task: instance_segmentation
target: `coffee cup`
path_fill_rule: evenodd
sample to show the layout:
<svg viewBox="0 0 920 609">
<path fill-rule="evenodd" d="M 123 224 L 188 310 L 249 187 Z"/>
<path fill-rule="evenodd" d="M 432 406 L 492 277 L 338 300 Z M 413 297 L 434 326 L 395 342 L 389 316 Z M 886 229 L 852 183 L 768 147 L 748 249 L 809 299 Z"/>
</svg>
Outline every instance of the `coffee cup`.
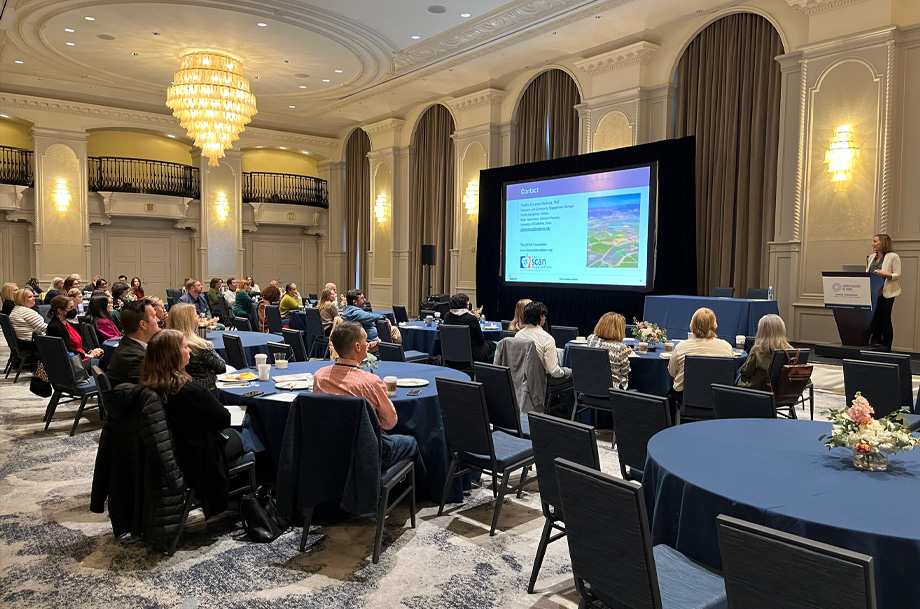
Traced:
<svg viewBox="0 0 920 609">
<path fill-rule="evenodd" d="M 277 369 L 287 369 L 288 367 L 288 360 L 276 357 L 275 360 L 275 365 Z"/>
<path fill-rule="evenodd" d="M 668 352 L 672 352 L 674 349 L 674 343 L 672 342 L 667 342 L 663 345 L 665 346 L 665 351 Z"/>
<path fill-rule="evenodd" d="M 257 367 L 262 364 L 266 364 L 267 362 L 267 358 L 268 358 L 267 354 L 257 354 L 254 356 L 254 360 Z"/>
<path fill-rule="evenodd" d="M 440 312 L 436 312 L 435 311 L 434 316 L 436 319 L 440 319 L 441 317 L 441 316 Z"/>
<path fill-rule="evenodd" d="M 582 336 L 576 336 L 573 342 L 580 343 L 586 342 L 586 337 Z"/>
<path fill-rule="evenodd" d="M 433 316 L 429 315 L 427 317 L 426 315 L 425 322 L 426 326 L 431 326 L 433 322 Z"/>
<path fill-rule="evenodd" d="M 736 347 L 740 349 L 743 349 L 745 344 L 746 339 L 746 335 L 736 335 L 735 340 L 736 338 Z"/>
<path fill-rule="evenodd" d="M 386 385 L 387 389 L 387 394 L 390 398 L 396 396 L 397 380 L 398 380 L 396 376 L 386 376 L 383 380 Z"/>
<path fill-rule="evenodd" d="M 270 378 L 270 373 L 271 367 L 268 363 L 257 364 L 258 376 L 260 381 L 268 381 Z"/>
<path fill-rule="evenodd" d="M 644 341 L 642 341 L 638 343 L 639 351 L 641 353 L 647 353 L 648 351 L 648 343 Z"/>
</svg>

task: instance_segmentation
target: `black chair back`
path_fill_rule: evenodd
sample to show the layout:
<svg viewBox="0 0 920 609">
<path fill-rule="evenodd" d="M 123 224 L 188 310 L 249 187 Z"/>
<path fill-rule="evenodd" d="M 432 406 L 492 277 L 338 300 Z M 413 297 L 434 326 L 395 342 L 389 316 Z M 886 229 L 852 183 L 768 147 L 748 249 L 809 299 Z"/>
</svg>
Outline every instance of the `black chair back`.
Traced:
<svg viewBox="0 0 920 609">
<path fill-rule="evenodd" d="M 713 384 L 711 388 L 713 400 L 714 419 L 743 418 L 776 418 L 776 410 L 773 392 L 757 390 L 729 385 Z"/>
<path fill-rule="evenodd" d="M 303 335 L 300 330 L 285 328 L 282 331 L 282 335 L 285 343 L 291 346 L 294 355 L 295 361 L 302 362 L 310 361 L 307 355 L 307 350 L 303 340 Z"/>
<path fill-rule="evenodd" d="M 313 358 L 317 351 L 316 347 L 320 347 L 319 357 L 324 357 L 326 347 L 328 347 L 329 341 L 325 334 L 319 309 L 315 308 L 309 308 L 304 310 L 307 325 L 306 334 L 306 344 L 308 355 Z"/>
<path fill-rule="evenodd" d="M 0 328 L 2 328 L 2 332 L 5 340 L 11 352 L 15 355 L 19 356 L 19 345 L 16 334 L 8 315 L 0 313 Z"/>
<path fill-rule="evenodd" d="M 722 298 L 734 298 L 734 287 L 714 287 L 711 293 L 711 297 Z"/>
<path fill-rule="evenodd" d="M 440 302 L 435 305 L 434 311 L 440 313 L 442 320 L 450 310 L 449 302 Z"/>
<path fill-rule="evenodd" d="M 555 340 L 557 348 L 565 348 L 566 344 L 574 340 L 578 334 L 578 327 L 562 326 L 557 326 L 555 325 L 551 327 L 551 334 Z"/>
<path fill-rule="evenodd" d="M 843 366 L 846 401 L 848 405 L 852 403 L 856 392 L 860 392 L 863 397 L 867 399 L 874 409 L 874 418 L 879 419 L 900 408 L 900 378 L 899 366 L 895 364 L 844 359 Z"/>
<path fill-rule="evenodd" d="M 393 311 L 395 319 L 398 325 L 400 323 L 405 323 L 409 321 L 407 310 L 406 306 L 398 305 L 393 305 Z"/>
<path fill-rule="evenodd" d="M 84 323 L 79 323 L 76 327 L 81 337 L 83 343 L 84 351 L 88 352 L 93 349 L 100 348 L 101 347 L 95 327 L 90 324 Z"/>
<path fill-rule="evenodd" d="M 486 400 L 482 384 L 476 382 L 436 377 L 437 392 L 443 418 L 445 435 L 450 451 L 471 453 L 479 455 L 489 455 L 492 460 L 491 470 L 495 472 L 494 451 Z"/>
<path fill-rule="evenodd" d="M 508 367 L 476 362 L 473 365 L 476 380 L 482 384 L 485 392 L 490 421 L 494 427 L 523 438 L 520 410 L 514 390 L 512 376 Z"/>
<path fill-rule="evenodd" d="M 718 515 L 716 520 L 728 606 L 749 609 L 765 609 L 777 607 L 824 607 L 838 609 L 876 609 L 876 601 L 873 557 L 822 543 L 724 515 Z"/>
<path fill-rule="evenodd" d="M 756 341 L 756 336 L 745 336 L 744 351 L 750 353 Z"/>
<path fill-rule="evenodd" d="M 515 331 L 506 330 L 502 330 L 501 333 L 501 337 L 502 339 L 507 338 L 513 338 L 517 335 Z"/>
<path fill-rule="evenodd" d="M 565 519 L 570 557 L 577 588 L 584 598 L 584 583 L 590 584 L 591 593 L 603 599 L 616 599 L 625 607 L 662 608 L 647 513 L 641 486 L 635 482 L 620 480 L 609 475 L 563 459 L 557 459 L 555 468 Z"/>
<path fill-rule="evenodd" d="M 248 318 L 250 322 L 250 327 L 254 329 L 259 329 L 258 307 L 259 301 L 257 300 L 252 303 L 249 306 Z"/>
<path fill-rule="evenodd" d="M 513 320 L 501 320 L 501 329 L 504 330 L 508 330 L 512 321 Z"/>
<path fill-rule="evenodd" d="M 607 349 L 577 346 L 571 345 L 569 349 L 569 353 L 575 392 L 589 396 L 606 400 L 612 384 L 612 380 L 609 359 L 609 354 Z"/>
<path fill-rule="evenodd" d="M 171 296 L 167 296 L 166 309 L 167 311 L 177 304 L 178 300 L 175 297 Z"/>
<path fill-rule="evenodd" d="M 265 314 L 268 327 L 270 333 L 281 334 L 284 327 L 282 321 L 279 305 L 267 305 L 265 308 Z"/>
<path fill-rule="evenodd" d="M 419 319 L 422 320 L 429 316 L 434 316 L 435 311 L 432 309 L 422 308 L 420 310 Z M 422 305 L 427 305 L 431 303 L 422 303 Z"/>
<path fill-rule="evenodd" d="M 308 293 L 308 300 L 315 301 L 319 300 L 318 299 L 318 295 L 314 293 Z"/>
<path fill-rule="evenodd" d="M 67 391 L 74 390 L 78 384 L 70 364 L 67 346 L 62 338 L 56 337 L 39 335 L 35 334 L 35 343 L 50 383 L 54 388 Z"/>
<path fill-rule="evenodd" d="M 100 407 L 100 417 L 103 418 L 107 415 L 109 405 L 107 393 L 112 390 L 111 382 L 105 373 L 97 366 L 90 367 L 90 373 L 95 382 L 98 393 L 97 395 Z"/>
<path fill-rule="evenodd" d="M 284 359 L 288 361 L 297 361 L 292 347 L 285 343 L 269 342 L 267 343 L 268 353 L 268 363 L 275 364 L 277 359 Z"/>
<path fill-rule="evenodd" d="M 442 359 L 445 365 L 455 364 L 452 367 L 471 372 L 473 368 L 473 359 L 469 326 L 442 324 L 439 327 Z"/>
<path fill-rule="evenodd" d="M 614 427 L 617 439 L 618 457 L 623 478 L 628 479 L 639 476 L 630 475 L 630 469 L 643 472 L 647 454 L 647 446 L 650 439 L 657 433 L 671 426 L 672 422 L 667 397 L 657 396 L 610 388 L 609 394 Z"/>
<path fill-rule="evenodd" d="M 405 356 L 402 346 L 398 344 L 380 341 L 378 344 L 378 356 L 381 361 L 386 361 L 405 362 Z"/>
<path fill-rule="evenodd" d="M 540 497 L 542 504 L 552 506 L 556 518 L 563 520 L 562 507 L 555 469 L 555 458 L 561 458 L 595 470 L 600 470 L 599 455 L 594 427 L 552 416 L 540 413 L 530 412 L 528 416 L 536 468 L 540 473 Z"/>
<path fill-rule="evenodd" d="M 224 333 L 223 338 L 224 346 L 227 357 L 227 363 L 231 366 L 238 370 L 244 370 L 250 367 L 240 337 L 229 333 Z"/>
<path fill-rule="evenodd" d="M 392 336 L 390 331 L 390 327 L 386 319 L 377 319 L 374 323 L 378 336 L 378 340 L 388 342 L 392 342 Z"/>
<path fill-rule="evenodd" d="M 251 332 L 252 329 L 249 318 L 245 317 L 234 317 L 233 324 L 234 328 L 238 331 L 242 331 Z"/>
<path fill-rule="evenodd" d="M 746 299 L 767 299 L 769 295 L 769 290 L 761 288 L 748 288 L 746 295 Z"/>
<path fill-rule="evenodd" d="M 876 351 L 860 351 L 860 359 L 873 362 L 897 364 L 899 368 L 899 393 L 900 397 L 899 402 L 901 407 L 911 409 L 913 405 L 912 378 L 910 359 L 910 355 Z"/>
<path fill-rule="evenodd" d="M 182 294 L 181 289 L 166 289 L 167 298 L 172 298 L 175 303 L 181 298 Z"/>
<path fill-rule="evenodd" d="M 233 318 L 229 309 L 227 302 L 221 293 L 218 299 L 218 305 L 217 309 L 219 318 L 221 319 L 222 323 L 229 325 L 229 324 Z"/>
<path fill-rule="evenodd" d="M 791 356 L 793 359 L 798 351 L 798 364 L 807 364 L 810 356 L 810 349 L 791 349 L 787 350 L 777 349 L 774 353 L 771 363 L 768 376 L 769 376 L 771 386 L 775 387 L 779 381 L 783 366 L 788 363 Z"/>
<path fill-rule="evenodd" d="M 690 419 L 710 419 L 714 417 L 711 385 L 716 384 L 730 385 L 734 382 L 735 366 L 734 357 L 722 357 L 687 355 L 684 361 L 684 387 L 681 408 L 681 416 Z"/>
</svg>

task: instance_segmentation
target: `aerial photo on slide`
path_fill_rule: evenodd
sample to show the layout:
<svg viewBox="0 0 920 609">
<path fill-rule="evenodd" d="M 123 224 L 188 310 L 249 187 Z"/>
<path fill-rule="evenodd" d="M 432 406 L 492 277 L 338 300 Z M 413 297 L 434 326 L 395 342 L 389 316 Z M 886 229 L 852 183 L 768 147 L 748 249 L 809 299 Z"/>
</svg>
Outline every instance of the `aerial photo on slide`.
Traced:
<svg viewBox="0 0 920 609">
<path fill-rule="evenodd" d="M 587 267 L 602 268 L 616 267 L 621 268 L 638 268 L 640 232 L 640 207 L 641 195 L 637 193 L 590 198 L 588 202 L 587 247 Z"/>
</svg>

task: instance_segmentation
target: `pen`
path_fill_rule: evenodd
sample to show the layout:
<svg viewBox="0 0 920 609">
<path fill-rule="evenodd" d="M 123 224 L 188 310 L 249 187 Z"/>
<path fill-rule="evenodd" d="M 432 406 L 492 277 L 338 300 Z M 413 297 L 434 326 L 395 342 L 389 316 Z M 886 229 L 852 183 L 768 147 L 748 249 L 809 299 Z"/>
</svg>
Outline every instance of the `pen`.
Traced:
<svg viewBox="0 0 920 609">
<path fill-rule="evenodd" d="M 266 392 L 268 393 L 264 393 L 260 396 L 258 397 L 264 397 L 262 398 L 269 396 L 274 395 L 278 392 Z"/>
</svg>

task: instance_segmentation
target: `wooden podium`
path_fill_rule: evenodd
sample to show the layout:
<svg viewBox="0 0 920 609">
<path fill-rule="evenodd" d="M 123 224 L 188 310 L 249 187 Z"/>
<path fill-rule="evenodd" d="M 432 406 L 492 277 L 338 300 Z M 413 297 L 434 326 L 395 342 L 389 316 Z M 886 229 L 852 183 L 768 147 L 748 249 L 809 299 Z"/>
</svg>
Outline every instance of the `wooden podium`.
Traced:
<svg viewBox="0 0 920 609">
<path fill-rule="evenodd" d="M 832 357 L 845 358 L 857 358 L 860 350 L 876 349 L 869 346 L 870 332 L 870 325 L 874 315 L 880 291 L 884 283 L 884 278 L 878 275 L 866 272 L 838 271 L 822 271 L 825 308 L 833 309 L 841 345 L 826 345 L 816 346 L 816 354 Z"/>
</svg>

